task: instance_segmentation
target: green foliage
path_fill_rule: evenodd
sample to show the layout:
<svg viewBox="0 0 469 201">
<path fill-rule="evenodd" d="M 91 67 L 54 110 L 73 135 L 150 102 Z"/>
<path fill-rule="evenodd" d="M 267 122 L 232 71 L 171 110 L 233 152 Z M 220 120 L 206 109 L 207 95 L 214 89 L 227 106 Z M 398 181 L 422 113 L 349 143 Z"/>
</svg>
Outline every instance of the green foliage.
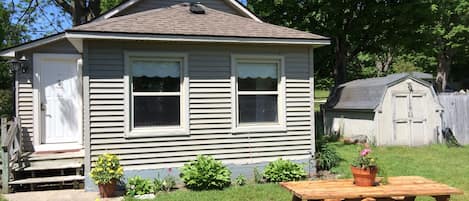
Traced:
<svg viewBox="0 0 469 201">
<path fill-rule="evenodd" d="M 318 170 L 330 170 L 335 167 L 339 165 L 341 159 L 337 152 L 335 148 L 326 143 L 324 143 L 319 148 L 318 146 L 314 157 L 316 161 L 316 166 Z"/>
<path fill-rule="evenodd" d="M 180 176 L 187 188 L 197 190 L 218 189 L 222 189 L 230 185 L 231 181 L 231 171 L 226 167 L 219 161 L 216 161 L 213 157 L 209 156 L 199 155 L 195 160 L 190 162 L 186 164 L 182 167 Z"/>
<path fill-rule="evenodd" d="M 106 153 L 99 156 L 98 159 L 95 164 L 90 173 L 91 178 L 95 181 L 96 184 L 105 184 L 109 183 L 113 180 L 119 180 L 123 175 L 123 169 L 120 164 L 119 159 L 116 155 Z"/>
<path fill-rule="evenodd" d="M 239 176 L 235 178 L 235 184 L 239 186 L 242 186 L 246 184 L 247 182 L 247 178 L 243 175 L 239 175 Z"/>
<path fill-rule="evenodd" d="M 101 7 L 101 13 L 104 13 L 110 9 L 113 8 L 122 2 L 124 1 L 122 0 L 101 0 L 100 9 Z"/>
<path fill-rule="evenodd" d="M 366 148 L 361 148 L 357 149 L 358 151 L 358 156 L 352 161 L 351 165 L 358 168 L 362 168 L 365 169 L 378 166 L 377 165 L 377 157 L 375 157 L 370 148 L 364 147 Z"/>
<path fill-rule="evenodd" d="M 128 196 L 132 196 L 150 194 L 155 194 L 157 188 L 155 184 L 152 180 L 148 179 L 144 179 L 140 176 L 136 176 L 129 179 L 126 185 L 126 195 Z"/>
<path fill-rule="evenodd" d="M 176 183 L 176 178 L 172 176 L 168 175 L 162 179 L 157 178 L 154 180 L 156 191 L 164 191 L 168 192 L 172 190 L 175 187 Z"/>
<path fill-rule="evenodd" d="M 267 182 L 274 182 L 293 181 L 297 181 L 302 179 L 306 177 L 306 174 L 302 166 L 298 164 L 292 162 L 288 160 L 284 160 L 280 158 L 280 159 L 277 160 L 269 163 L 265 168 L 263 173 L 263 177 L 265 178 Z"/>
<path fill-rule="evenodd" d="M 263 177 L 262 174 L 256 166 L 253 170 L 254 180 L 255 183 L 260 184 L 265 182 Z"/>
<path fill-rule="evenodd" d="M 12 94 L 10 90 L 4 90 L 0 89 L 0 117 L 9 117 L 12 113 Z"/>
<path fill-rule="evenodd" d="M 330 77 L 323 77 L 325 78 L 321 78 L 315 79 L 315 88 L 319 89 L 328 90 L 334 86 L 334 79 Z"/>
</svg>

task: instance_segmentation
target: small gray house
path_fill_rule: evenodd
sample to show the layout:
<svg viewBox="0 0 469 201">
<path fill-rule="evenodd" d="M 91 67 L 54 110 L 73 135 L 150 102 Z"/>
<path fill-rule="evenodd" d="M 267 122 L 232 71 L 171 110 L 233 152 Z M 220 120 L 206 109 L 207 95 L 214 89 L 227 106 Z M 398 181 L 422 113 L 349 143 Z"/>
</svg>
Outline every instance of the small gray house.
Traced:
<svg viewBox="0 0 469 201">
<path fill-rule="evenodd" d="M 377 145 L 399 145 L 416 146 L 429 144 L 438 142 L 442 123 L 441 116 L 443 109 L 431 84 L 423 80 L 433 79 L 431 75 L 422 73 L 403 73 L 389 75 L 385 77 L 373 78 L 352 81 L 341 85 L 330 95 L 324 109 L 324 126 L 326 134 L 339 134 L 347 138 L 351 138 L 359 136 L 366 136 L 368 140 Z"/>
<path fill-rule="evenodd" d="M 329 38 L 263 22 L 236 0 L 197 0 L 202 3 L 185 3 L 179 0 L 128 0 L 89 23 L 74 27 L 63 32 L 0 51 L 0 57 L 25 58 L 22 69 L 16 73 L 17 99 L 17 116 L 24 134 L 24 149 L 37 156 L 47 152 L 53 159 L 73 151 L 83 162 L 86 189 L 93 187 L 87 175 L 98 155 L 104 153 L 113 153 L 118 155 L 127 175 L 140 174 L 150 174 L 156 177 L 156 172 L 178 167 L 201 154 L 211 155 L 229 165 L 235 171 L 242 171 L 243 167 L 253 167 L 280 158 L 308 162 L 314 150 L 314 113 L 312 108 L 314 91 L 313 64 L 313 49 L 329 44 Z"/>
</svg>

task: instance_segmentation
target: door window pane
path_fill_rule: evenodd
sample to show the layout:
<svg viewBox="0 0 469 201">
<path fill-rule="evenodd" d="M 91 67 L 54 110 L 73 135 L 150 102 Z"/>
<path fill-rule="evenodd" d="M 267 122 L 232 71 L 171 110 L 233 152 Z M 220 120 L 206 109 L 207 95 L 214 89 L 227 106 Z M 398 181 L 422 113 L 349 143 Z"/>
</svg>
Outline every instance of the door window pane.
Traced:
<svg viewBox="0 0 469 201">
<path fill-rule="evenodd" d="M 180 92 L 180 65 L 181 65 L 179 61 L 153 61 L 137 60 L 132 62 L 132 71 L 133 79 L 132 77 L 133 89 L 134 92 Z"/>
<path fill-rule="evenodd" d="M 180 96 L 134 96 L 134 127 L 164 126 L 172 126 L 180 124 Z"/>
<path fill-rule="evenodd" d="M 243 91 L 276 91 L 278 83 L 278 67 L 276 63 L 238 63 L 237 67 L 238 73 L 238 90 Z"/>
<path fill-rule="evenodd" d="M 242 123 L 268 122 L 278 122 L 277 111 L 277 95 L 239 95 L 239 122 Z"/>
</svg>

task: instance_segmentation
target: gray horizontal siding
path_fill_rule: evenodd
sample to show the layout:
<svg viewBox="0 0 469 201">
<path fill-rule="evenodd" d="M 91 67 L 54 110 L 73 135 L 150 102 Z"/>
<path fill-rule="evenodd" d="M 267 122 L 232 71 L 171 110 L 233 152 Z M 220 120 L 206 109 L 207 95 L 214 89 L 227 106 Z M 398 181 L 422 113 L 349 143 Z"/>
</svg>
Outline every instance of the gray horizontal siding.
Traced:
<svg viewBox="0 0 469 201">
<path fill-rule="evenodd" d="M 187 45 L 172 43 L 115 42 L 89 41 L 88 45 L 89 90 L 90 116 L 90 141 L 91 159 L 95 160 L 98 155 L 107 152 L 118 154 L 122 160 L 122 164 L 129 169 L 174 167 L 182 164 L 200 154 L 208 154 L 227 163 L 242 163 L 267 161 L 280 157 L 292 159 L 303 159 L 308 158 L 311 147 L 311 126 L 310 87 L 308 63 L 308 47 L 217 45 Z M 147 51 L 180 52 L 188 53 L 189 78 L 190 136 L 128 138 L 124 138 L 124 84 L 123 77 L 124 67 L 123 60 L 124 50 Z M 231 91 L 230 76 L 231 54 L 272 54 L 285 56 L 287 78 L 286 82 L 287 132 L 241 133 L 231 134 Z"/>
<path fill-rule="evenodd" d="M 199 2 L 206 6 L 206 7 L 218 10 L 229 13 L 234 14 L 240 15 L 240 13 L 235 10 L 230 6 L 226 4 L 224 0 L 141 0 L 141 1 L 130 7 L 115 16 L 121 16 L 135 13 L 153 9 L 167 7 L 177 4 L 181 3 L 192 2 Z"/>
</svg>

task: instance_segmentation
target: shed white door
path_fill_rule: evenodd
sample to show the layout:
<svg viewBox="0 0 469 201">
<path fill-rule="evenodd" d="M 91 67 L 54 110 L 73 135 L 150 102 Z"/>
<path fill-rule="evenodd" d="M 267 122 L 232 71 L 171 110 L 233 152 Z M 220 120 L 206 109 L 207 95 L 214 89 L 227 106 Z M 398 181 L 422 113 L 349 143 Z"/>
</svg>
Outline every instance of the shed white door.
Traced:
<svg viewBox="0 0 469 201">
<path fill-rule="evenodd" d="M 426 128 L 425 130 L 425 125 L 427 117 L 427 113 L 425 109 L 425 94 L 421 93 L 400 93 L 398 94 L 394 94 L 392 99 L 393 101 L 393 137 L 394 145 L 424 145 L 426 141 L 425 136 Z"/>
<path fill-rule="evenodd" d="M 39 82 L 40 106 L 42 135 L 41 140 L 43 144 L 60 143 L 74 143 L 79 141 L 81 133 L 81 85 L 79 77 L 78 57 L 69 55 L 49 55 L 41 57 L 37 63 Z"/>
</svg>

